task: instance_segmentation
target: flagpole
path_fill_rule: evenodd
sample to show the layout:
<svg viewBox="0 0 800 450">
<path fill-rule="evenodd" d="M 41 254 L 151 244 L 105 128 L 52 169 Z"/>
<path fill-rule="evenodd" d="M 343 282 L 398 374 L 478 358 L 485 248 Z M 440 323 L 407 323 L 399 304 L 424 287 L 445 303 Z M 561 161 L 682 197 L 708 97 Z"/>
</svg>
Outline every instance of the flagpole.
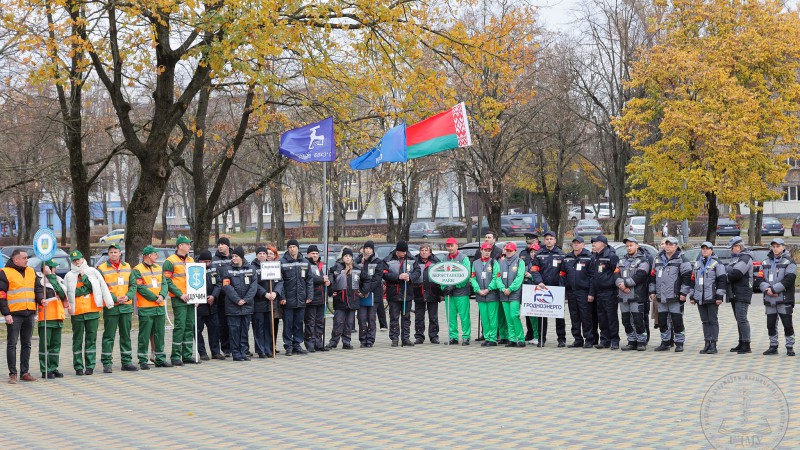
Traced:
<svg viewBox="0 0 800 450">
<path fill-rule="evenodd" d="M 323 216 L 323 222 L 321 223 L 322 229 L 324 250 L 323 269 L 323 277 L 326 275 L 328 258 L 328 226 L 327 195 L 327 162 L 323 162 L 323 204 L 322 208 Z M 323 284 L 323 331 L 322 336 L 323 344 L 324 346 L 325 334 L 325 317 L 327 313 L 327 290 L 325 285 Z"/>
</svg>

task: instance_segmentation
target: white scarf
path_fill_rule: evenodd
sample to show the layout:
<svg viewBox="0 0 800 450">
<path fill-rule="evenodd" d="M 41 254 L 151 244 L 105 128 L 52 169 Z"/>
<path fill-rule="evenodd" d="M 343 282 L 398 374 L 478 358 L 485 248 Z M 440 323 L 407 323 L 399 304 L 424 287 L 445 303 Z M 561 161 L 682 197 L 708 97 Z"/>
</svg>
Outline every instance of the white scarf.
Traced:
<svg viewBox="0 0 800 450">
<path fill-rule="evenodd" d="M 65 275 L 66 291 L 67 296 L 70 306 L 70 314 L 74 314 L 75 310 L 75 292 L 79 275 L 86 275 L 91 285 L 96 306 L 101 307 L 113 308 L 114 301 L 107 285 L 100 272 L 96 269 L 85 263 L 79 267 L 73 264 L 69 273 Z"/>
</svg>

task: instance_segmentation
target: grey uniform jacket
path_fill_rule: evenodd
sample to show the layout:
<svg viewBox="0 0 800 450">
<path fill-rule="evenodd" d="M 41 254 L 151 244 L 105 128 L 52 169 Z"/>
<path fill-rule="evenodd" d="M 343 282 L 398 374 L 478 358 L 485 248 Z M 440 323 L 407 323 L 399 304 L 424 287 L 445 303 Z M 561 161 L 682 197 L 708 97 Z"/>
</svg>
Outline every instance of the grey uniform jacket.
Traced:
<svg viewBox="0 0 800 450">
<path fill-rule="evenodd" d="M 784 251 L 781 255 L 777 257 L 771 252 L 768 254 L 767 259 L 762 262 L 756 280 L 760 287 L 761 291 L 765 293 L 764 300 L 764 305 L 775 305 L 779 304 L 794 305 L 795 301 L 794 296 L 797 267 L 788 252 Z M 778 296 L 772 296 L 766 295 L 766 291 L 771 288 Z"/>
<path fill-rule="evenodd" d="M 633 255 L 626 254 L 618 263 L 618 271 L 615 271 L 615 284 L 619 287 L 622 283 L 626 288 L 630 288 L 630 292 L 626 293 L 621 290 L 617 291 L 620 302 L 644 302 L 648 300 L 648 281 L 650 273 L 650 264 L 646 253 L 641 248 Z"/>
<path fill-rule="evenodd" d="M 700 257 L 693 264 L 690 295 L 691 299 L 700 304 L 709 304 L 723 299 L 726 292 L 727 279 L 727 275 L 725 267 L 719 260 L 716 254 L 712 254 L 707 258 Z"/>
<path fill-rule="evenodd" d="M 649 291 L 652 294 L 656 294 L 658 302 L 665 303 L 680 300 L 680 295 L 689 295 L 692 267 L 686 260 L 681 249 L 677 249 L 671 257 L 667 257 L 666 252 L 662 251 L 655 258 L 651 272 Z"/>
</svg>

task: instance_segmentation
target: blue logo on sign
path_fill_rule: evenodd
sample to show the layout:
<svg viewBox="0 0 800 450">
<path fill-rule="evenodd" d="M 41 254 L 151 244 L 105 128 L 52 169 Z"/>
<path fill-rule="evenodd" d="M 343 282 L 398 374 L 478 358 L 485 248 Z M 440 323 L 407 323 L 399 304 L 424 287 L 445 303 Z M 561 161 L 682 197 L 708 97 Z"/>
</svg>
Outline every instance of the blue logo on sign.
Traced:
<svg viewBox="0 0 800 450">
<path fill-rule="evenodd" d="M 534 301 L 540 303 L 551 304 L 555 301 L 552 293 L 549 289 L 542 289 L 537 287 L 534 294 Z"/>
<path fill-rule="evenodd" d="M 188 268 L 187 274 L 189 286 L 194 289 L 199 289 L 203 287 L 205 283 L 205 276 L 203 268 L 195 266 Z"/>
</svg>

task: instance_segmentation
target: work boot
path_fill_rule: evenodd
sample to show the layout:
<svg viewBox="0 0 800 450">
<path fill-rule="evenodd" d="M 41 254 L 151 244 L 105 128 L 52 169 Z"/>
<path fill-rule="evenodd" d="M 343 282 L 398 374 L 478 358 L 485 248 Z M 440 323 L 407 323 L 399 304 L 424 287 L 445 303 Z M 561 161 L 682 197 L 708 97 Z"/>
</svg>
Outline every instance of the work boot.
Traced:
<svg viewBox="0 0 800 450">
<path fill-rule="evenodd" d="M 156 362 L 155 367 L 174 367 L 174 364 L 166 361 L 162 363 L 157 363 Z M 182 366 L 182 363 L 181 364 Z"/>
<path fill-rule="evenodd" d="M 517 347 L 523 348 L 526 347 L 526 344 L 524 340 L 522 341 L 517 342 Z"/>
<path fill-rule="evenodd" d="M 220 360 L 225 360 L 226 358 L 227 357 L 223 354 L 213 354 L 212 357 L 213 359 Z"/>
<path fill-rule="evenodd" d="M 415 339 L 414 344 L 419 345 L 424 343 L 424 339 Z"/>
<path fill-rule="evenodd" d="M 742 344 L 740 348 L 737 352 L 737 354 L 743 354 L 750 353 L 752 352 L 751 348 L 750 343 L 749 341 L 742 341 Z"/>
<path fill-rule="evenodd" d="M 146 363 L 141 363 L 139 367 L 140 367 L 140 370 L 150 370 L 150 368 L 148 364 Z"/>
<path fill-rule="evenodd" d="M 354 347 L 350 344 L 343 344 L 343 349 L 348 350 L 352 350 L 353 348 Z"/>
<path fill-rule="evenodd" d="M 59 371 L 57 369 L 50 372 L 55 378 L 64 378 L 64 374 Z"/>
<path fill-rule="evenodd" d="M 795 356 L 795 351 L 794 353 L 793 347 L 786 347 L 787 352 L 787 356 Z"/>
<path fill-rule="evenodd" d="M 566 347 L 571 348 L 579 348 L 583 347 L 583 342 L 578 341 L 574 341 L 574 342 Z"/>
<path fill-rule="evenodd" d="M 637 347 L 637 351 L 646 351 L 646 343 L 638 343 Z"/>
<path fill-rule="evenodd" d="M 203 361 L 209 361 L 210 359 L 210 357 L 206 354 L 202 355 L 201 354 L 200 359 Z"/>
<path fill-rule="evenodd" d="M 449 341 L 449 345 L 458 345 L 458 340 L 456 339 L 450 339 Z"/>
<path fill-rule="evenodd" d="M 392 341 L 391 346 L 392 347 L 398 347 L 398 341 Z"/>
<path fill-rule="evenodd" d="M 112 366 L 110 365 L 104 365 L 103 368 L 103 373 L 112 373 Z"/>
<path fill-rule="evenodd" d="M 430 342 L 432 343 L 430 344 L 440 344 L 440 340 L 437 338 L 431 338 Z"/>
<path fill-rule="evenodd" d="M 621 351 L 633 351 L 637 350 L 637 343 L 633 342 L 635 343 L 629 343 L 628 345 L 621 348 Z"/>
<path fill-rule="evenodd" d="M 462 341 L 462 346 L 469 346 L 470 344 L 470 340 L 468 339 L 466 339 Z"/>
<path fill-rule="evenodd" d="M 703 349 L 698 352 L 701 354 L 708 354 L 708 352 L 710 348 L 710 342 L 709 340 L 705 340 L 705 344 Z"/>
<path fill-rule="evenodd" d="M 172 366 L 183 366 L 184 364 L 184 362 L 182 360 L 178 359 L 171 361 Z"/>
<path fill-rule="evenodd" d="M 505 343 L 505 347 L 509 347 L 507 348 L 513 347 L 517 347 L 517 343 L 515 342 L 510 342 L 506 344 Z"/>
<path fill-rule="evenodd" d="M 778 353 L 778 348 L 777 346 L 773 346 L 771 345 L 767 350 L 763 352 L 763 355 L 777 355 Z"/>
<path fill-rule="evenodd" d="M 718 352 L 716 344 L 716 341 L 710 341 L 710 345 L 707 354 L 717 354 Z"/>
<path fill-rule="evenodd" d="M 683 343 L 677 343 L 676 341 L 675 346 L 675 352 L 683 352 Z"/>
<path fill-rule="evenodd" d="M 508 344 L 510 341 L 507 339 L 499 339 L 501 340 L 497 341 L 498 344 L 503 345 Z"/>
<path fill-rule="evenodd" d="M 76 371 L 76 375 L 79 376 L 83 376 L 84 374 L 84 370 L 82 369 L 77 369 Z"/>
<path fill-rule="evenodd" d="M 137 366 L 131 363 L 127 363 L 122 365 L 122 370 L 125 371 L 138 371 L 139 369 Z"/>
<path fill-rule="evenodd" d="M 739 352 L 743 345 L 743 341 L 741 340 L 739 340 L 737 346 L 730 349 L 730 352 Z"/>
<path fill-rule="evenodd" d="M 669 342 L 667 341 L 661 341 L 661 344 L 653 350 L 656 351 L 660 352 L 664 351 L 668 351 L 670 348 Z"/>
<path fill-rule="evenodd" d="M 93 375 L 93 368 L 87 368 L 84 370 L 84 374 L 87 375 Z"/>
<path fill-rule="evenodd" d="M 498 346 L 497 342 L 495 341 L 488 341 L 486 342 L 487 346 Z"/>
</svg>

